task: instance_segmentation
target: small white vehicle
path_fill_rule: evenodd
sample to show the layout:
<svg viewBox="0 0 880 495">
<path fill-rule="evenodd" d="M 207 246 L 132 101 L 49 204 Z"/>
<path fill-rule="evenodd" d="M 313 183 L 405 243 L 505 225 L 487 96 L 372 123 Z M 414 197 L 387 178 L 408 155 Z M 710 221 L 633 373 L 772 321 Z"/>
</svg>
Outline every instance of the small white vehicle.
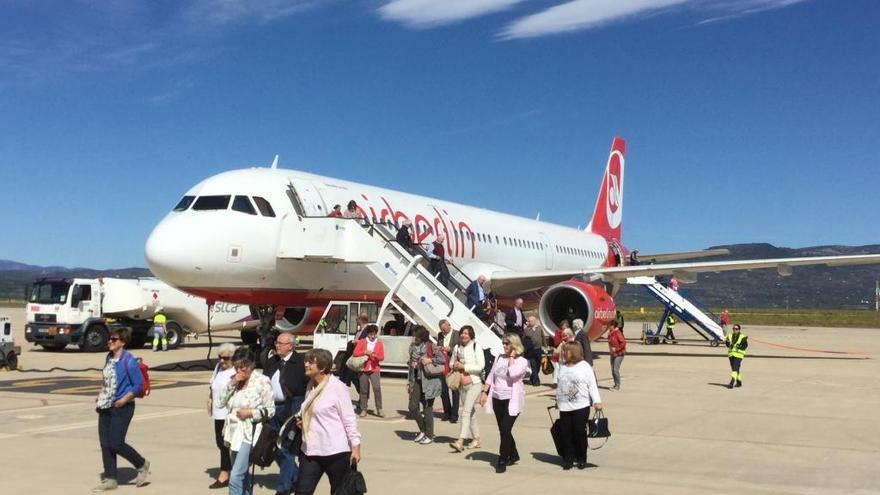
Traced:
<svg viewBox="0 0 880 495">
<path fill-rule="evenodd" d="M 0 366 L 5 366 L 9 371 L 17 369 L 18 363 L 18 356 L 21 352 L 20 346 L 15 345 L 12 336 L 11 320 L 6 316 L 0 316 Z"/>
<path fill-rule="evenodd" d="M 409 349 L 412 339 L 411 330 L 415 323 L 400 312 L 387 312 L 382 321 L 377 323 L 379 305 L 375 303 L 356 301 L 333 301 L 328 304 L 313 334 L 313 348 L 329 350 L 338 368 L 345 365 L 341 361 L 341 357 L 346 351 L 348 343 L 356 338 L 357 326 L 356 319 L 358 315 L 365 314 L 369 322 L 377 324 L 379 328 L 379 338 L 383 343 L 385 357 L 381 364 L 383 372 L 406 375 Z"/>
<path fill-rule="evenodd" d="M 167 317 L 166 328 L 169 349 L 174 349 L 182 343 L 186 333 L 202 333 L 207 329 L 209 319 L 213 331 L 249 328 L 256 325 L 248 306 L 216 302 L 209 311 L 205 299 L 187 294 L 155 278 L 115 279 L 41 278 L 35 282 L 26 307 L 27 322 L 25 330 L 25 339 L 49 350 L 60 350 L 70 344 L 78 344 L 83 351 L 92 352 L 106 350 L 110 327 L 124 326 L 133 330 L 129 348 L 141 348 L 151 336 L 152 321 L 156 308 L 161 306 Z"/>
</svg>

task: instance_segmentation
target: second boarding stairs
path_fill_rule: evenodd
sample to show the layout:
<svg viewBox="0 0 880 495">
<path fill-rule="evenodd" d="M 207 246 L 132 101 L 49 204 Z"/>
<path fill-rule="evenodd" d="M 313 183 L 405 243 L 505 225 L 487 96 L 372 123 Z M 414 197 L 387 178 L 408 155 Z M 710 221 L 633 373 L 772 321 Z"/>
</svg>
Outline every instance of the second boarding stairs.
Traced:
<svg viewBox="0 0 880 495">
<path fill-rule="evenodd" d="M 661 320 L 661 326 L 668 313 L 672 313 L 681 321 L 686 323 L 705 339 L 715 346 L 724 341 L 724 332 L 718 320 L 707 310 L 698 305 L 692 297 L 690 301 L 680 292 L 674 290 L 659 282 L 653 277 L 634 277 L 627 279 L 627 283 L 642 286 L 663 305 L 666 309 Z"/>
<path fill-rule="evenodd" d="M 415 251 L 413 255 L 395 241 L 395 228 L 380 224 L 362 225 L 351 219 L 292 216 L 284 219 L 278 253 L 278 258 L 331 263 L 344 263 L 355 266 L 362 266 L 375 276 L 388 290 L 380 310 L 379 319 L 391 306 L 412 320 L 420 321 L 435 337 L 440 320 L 447 319 L 454 329 L 467 325 L 474 327 L 477 343 L 484 349 L 489 349 L 494 356 L 502 352 L 501 338 L 480 320 L 465 303 L 466 297 L 464 289 L 470 282 L 460 270 L 450 276 L 450 288 L 446 287 L 424 266 L 422 253 Z"/>
</svg>

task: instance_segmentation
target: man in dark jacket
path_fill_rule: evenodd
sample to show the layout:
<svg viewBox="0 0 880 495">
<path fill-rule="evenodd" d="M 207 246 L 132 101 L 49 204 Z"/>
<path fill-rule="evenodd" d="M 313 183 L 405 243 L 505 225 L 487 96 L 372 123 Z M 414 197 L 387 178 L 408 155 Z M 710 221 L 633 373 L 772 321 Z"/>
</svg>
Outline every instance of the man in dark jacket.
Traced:
<svg viewBox="0 0 880 495">
<path fill-rule="evenodd" d="M 466 292 L 467 299 L 466 304 L 478 318 L 483 319 L 485 318 L 485 314 L 483 310 L 483 306 L 485 298 L 485 293 L 483 289 L 483 284 L 485 283 L 486 279 L 485 275 L 479 275 L 477 279 L 475 280 L 467 287 Z"/>
<path fill-rule="evenodd" d="M 584 327 L 583 319 L 575 319 L 572 323 L 572 327 L 575 332 L 574 337 L 574 342 L 580 344 L 583 350 L 584 359 L 592 368 L 593 364 L 593 354 L 591 348 L 591 343 L 587 331 Z"/>
<path fill-rule="evenodd" d="M 444 376 L 441 382 L 441 400 L 443 407 L 443 420 L 447 420 L 455 424 L 458 420 L 458 413 L 460 401 L 460 392 L 457 390 L 450 390 L 447 385 Z M 442 348 L 448 362 L 450 356 L 454 347 L 458 344 L 458 333 L 452 329 L 451 324 L 444 319 L 439 321 L 439 331 L 437 335 L 437 342 L 438 348 Z"/>
<path fill-rule="evenodd" d="M 522 298 L 517 298 L 514 303 L 514 307 L 509 310 L 505 315 L 505 324 L 507 332 L 516 332 L 522 339 L 523 333 L 523 328 L 526 322 L 526 318 L 523 311 L 524 302 Z"/>
<path fill-rule="evenodd" d="M 264 373 L 270 380 L 275 401 L 275 414 L 268 425 L 278 432 L 289 417 L 298 411 L 304 400 L 308 378 L 305 374 L 303 357 L 295 351 L 295 343 L 293 335 L 287 332 L 282 332 L 277 337 L 275 341 L 276 354 L 266 363 Z M 292 489 L 297 478 L 298 470 L 292 453 L 280 447 L 276 452 L 276 460 L 280 469 L 276 493 L 289 493 Z"/>
<path fill-rule="evenodd" d="M 412 234 L 410 230 L 411 221 L 408 219 L 404 219 L 402 226 L 398 230 L 396 236 L 396 240 L 400 246 L 404 248 L 407 252 L 413 255 L 415 254 L 414 251 L 413 246 Z"/>
</svg>

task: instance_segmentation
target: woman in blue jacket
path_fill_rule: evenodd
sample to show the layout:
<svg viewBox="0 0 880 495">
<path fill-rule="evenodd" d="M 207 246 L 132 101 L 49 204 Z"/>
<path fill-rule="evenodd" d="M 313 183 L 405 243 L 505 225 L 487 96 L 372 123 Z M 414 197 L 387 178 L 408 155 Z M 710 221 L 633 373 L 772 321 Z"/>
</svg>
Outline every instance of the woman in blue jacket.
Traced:
<svg viewBox="0 0 880 495">
<path fill-rule="evenodd" d="M 143 379 L 136 358 L 123 348 L 130 341 L 130 330 L 126 328 L 111 329 L 108 341 L 109 352 L 106 357 L 103 372 L 103 385 L 96 399 L 96 409 L 99 415 L 99 435 L 104 471 L 101 476 L 101 483 L 93 489 L 93 493 L 116 489 L 118 485 L 117 480 L 117 455 L 121 456 L 133 465 L 137 470 L 136 485 L 141 486 L 145 483 L 149 472 L 150 464 L 132 447 L 125 442 L 125 437 L 135 409 L 135 398 L 143 386 Z"/>
</svg>

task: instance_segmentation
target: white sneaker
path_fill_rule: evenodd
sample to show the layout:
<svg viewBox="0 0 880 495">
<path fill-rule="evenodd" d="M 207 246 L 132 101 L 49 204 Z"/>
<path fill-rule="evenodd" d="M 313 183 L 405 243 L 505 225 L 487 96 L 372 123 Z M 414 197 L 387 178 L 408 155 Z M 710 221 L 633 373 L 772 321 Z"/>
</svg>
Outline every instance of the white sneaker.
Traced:
<svg viewBox="0 0 880 495">
<path fill-rule="evenodd" d="M 433 443 L 433 439 L 427 436 L 424 436 L 418 443 L 422 445 L 427 445 Z"/>
<path fill-rule="evenodd" d="M 424 439 L 426 438 L 426 435 L 424 433 L 420 432 L 417 437 L 413 440 L 414 442 L 419 443 Z"/>
<path fill-rule="evenodd" d="M 99 493 L 111 490 L 117 489 L 118 485 L 116 480 L 112 479 L 102 478 L 101 482 L 99 485 L 92 489 L 92 493 Z"/>
</svg>

